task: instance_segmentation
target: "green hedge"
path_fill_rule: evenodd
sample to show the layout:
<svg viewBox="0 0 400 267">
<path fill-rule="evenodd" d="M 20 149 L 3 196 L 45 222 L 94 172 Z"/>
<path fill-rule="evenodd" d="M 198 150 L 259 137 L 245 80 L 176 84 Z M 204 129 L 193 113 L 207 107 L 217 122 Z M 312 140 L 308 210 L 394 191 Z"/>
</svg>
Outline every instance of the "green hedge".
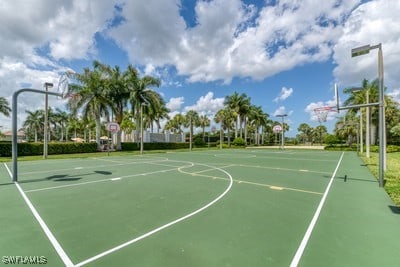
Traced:
<svg viewBox="0 0 400 267">
<path fill-rule="evenodd" d="M 175 149 L 182 149 L 189 148 L 189 143 L 163 143 L 159 142 L 161 143 L 143 143 L 143 149 L 146 150 L 156 150 Z M 140 150 L 140 146 L 135 142 L 122 142 L 121 145 L 122 151 L 131 151 Z"/>
<path fill-rule="evenodd" d="M 83 153 L 88 153 L 97 152 L 97 143 L 48 143 L 48 155 L 55 154 L 62 154 Z M 18 143 L 18 156 L 22 156 L 41 155 L 43 154 L 43 143 Z M 0 143 L 0 156 L 5 157 L 12 157 L 12 142 L 7 143 Z"/>
<path fill-rule="evenodd" d="M 357 151 L 358 148 L 357 147 L 354 143 L 350 148 L 348 145 L 329 145 L 325 147 L 325 150 L 329 150 L 348 151 Z M 388 153 L 400 152 L 400 146 L 394 145 L 387 145 L 386 150 L 387 154 Z M 370 147 L 370 152 L 374 152 L 379 153 L 379 146 L 374 145 Z M 364 153 L 366 148 L 364 146 Z"/>
</svg>

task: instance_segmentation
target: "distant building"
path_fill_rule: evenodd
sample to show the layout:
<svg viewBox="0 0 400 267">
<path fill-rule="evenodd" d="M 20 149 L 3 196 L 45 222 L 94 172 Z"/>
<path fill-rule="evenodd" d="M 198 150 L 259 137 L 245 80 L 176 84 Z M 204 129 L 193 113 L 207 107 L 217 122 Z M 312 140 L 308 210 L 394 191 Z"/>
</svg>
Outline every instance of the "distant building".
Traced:
<svg viewBox="0 0 400 267">
<path fill-rule="evenodd" d="M 19 129 L 17 133 L 17 142 L 25 142 L 26 140 L 26 134 L 24 130 L 23 129 Z M 12 131 L 7 131 L 3 133 L 4 137 L 0 139 L 3 141 L 12 141 Z"/>
</svg>

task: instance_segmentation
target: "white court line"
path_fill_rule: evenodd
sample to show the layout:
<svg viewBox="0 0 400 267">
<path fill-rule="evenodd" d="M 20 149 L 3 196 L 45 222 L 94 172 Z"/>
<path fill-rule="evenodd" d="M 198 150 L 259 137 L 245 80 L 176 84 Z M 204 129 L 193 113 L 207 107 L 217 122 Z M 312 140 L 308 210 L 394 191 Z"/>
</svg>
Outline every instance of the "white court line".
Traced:
<svg viewBox="0 0 400 267">
<path fill-rule="evenodd" d="M 262 156 L 257 156 L 258 159 L 262 158 L 278 160 L 298 161 L 305 161 L 328 162 L 336 162 L 336 160 L 326 159 L 308 158 L 296 158 L 280 157 Z"/>
<path fill-rule="evenodd" d="M 338 162 L 333 174 L 323 195 L 316 211 L 304 236 L 299 247 L 298 248 L 294 257 L 291 262 L 290 267 L 296 267 L 298 264 L 301 258 L 307 244 L 314 228 L 326 199 L 332 184 L 340 165 L 344 155 L 344 152 L 342 152 L 341 156 Z"/>
<path fill-rule="evenodd" d="M 124 162 L 119 162 L 118 164 L 102 165 L 96 165 L 85 167 L 77 167 L 77 168 L 84 169 L 104 168 L 119 166 L 131 165 L 145 163 L 159 162 L 168 161 L 166 160 L 158 160 L 154 161 L 144 161 Z M 65 171 L 76 170 L 76 166 L 72 168 L 56 169 L 57 170 L 51 169 L 51 170 L 24 172 L 18 173 L 21 175 L 31 174 L 44 173 L 52 173 L 55 171 Z M 104 161 L 113 162 L 113 163 L 117 163 L 110 160 L 102 160 Z M 92 158 L 95 159 L 97 158 Z"/>
<path fill-rule="evenodd" d="M 58 189 L 62 188 L 78 186 L 83 185 L 96 183 L 110 181 L 111 181 L 116 178 L 108 178 L 104 179 L 98 180 L 79 183 L 70 184 L 57 186 L 42 188 L 38 189 L 34 189 L 25 191 L 27 193 L 42 191 L 49 190 Z M 177 170 L 180 167 L 176 167 L 172 169 L 171 169 L 162 170 L 151 172 L 135 174 L 117 177 L 118 178 L 122 179 L 124 178 L 128 178 L 138 176 L 146 175 L 171 171 Z"/>
<path fill-rule="evenodd" d="M 283 168 L 277 167 L 273 167 L 254 165 L 253 165 L 235 164 L 231 164 L 230 166 L 225 166 L 228 167 L 243 167 L 254 168 L 269 169 L 283 171 L 300 172 L 316 173 L 323 174 L 330 174 L 330 172 L 316 171 L 309 170 L 295 169 Z"/>
<path fill-rule="evenodd" d="M 166 228 L 178 223 L 195 215 L 201 212 L 214 204 L 226 195 L 230 190 L 232 186 L 233 182 L 233 178 L 229 173 L 222 169 L 204 164 L 195 164 L 198 165 L 202 165 L 210 168 L 214 168 L 226 174 L 231 179 L 228 186 L 223 193 L 222 193 L 216 198 L 204 206 L 184 216 L 164 225 L 138 237 L 131 240 L 113 248 L 103 252 L 99 254 L 81 262 L 75 265 L 75 267 L 79 267 L 87 264 L 107 255 L 139 241 L 152 235 Z M 190 163 L 194 165 L 191 161 Z"/>
<path fill-rule="evenodd" d="M 31 211 L 49 240 L 53 246 L 63 262 L 64 262 L 65 266 L 70 267 L 74 266 L 74 265 L 66 253 L 52 233 L 33 205 L 20 186 L 16 181 L 15 184 L 18 190 Z M 6 168 L 11 178 L 12 178 L 12 174 L 7 165 L 4 162 L 4 165 Z"/>
</svg>

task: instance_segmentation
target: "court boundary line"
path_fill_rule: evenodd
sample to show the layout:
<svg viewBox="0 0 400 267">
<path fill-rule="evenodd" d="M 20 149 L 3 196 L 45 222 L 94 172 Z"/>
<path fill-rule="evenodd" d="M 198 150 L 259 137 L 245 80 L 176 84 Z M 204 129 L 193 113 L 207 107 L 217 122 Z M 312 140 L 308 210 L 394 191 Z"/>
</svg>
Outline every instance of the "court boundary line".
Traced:
<svg viewBox="0 0 400 267">
<path fill-rule="evenodd" d="M 297 169 L 293 169 L 278 167 L 273 167 L 256 165 L 238 164 L 231 164 L 231 165 L 227 167 L 240 167 L 255 168 L 268 169 L 281 171 L 296 172 L 304 172 L 311 173 L 326 174 L 330 174 L 330 172 L 318 171 L 311 170 Z"/>
<path fill-rule="evenodd" d="M 120 179 L 133 177 L 140 176 L 144 176 L 153 174 L 158 173 L 166 172 L 170 171 L 174 171 L 183 166 L 169 166 L 171 167 L 175 167 L 171 169 L 159 170 L 157 171 L 140 173 L 128 175 L 115 177 L 97 180 L 79 183 L 69 184 L 64 185 L 56 186 L 41 188 L 37 189 L 27 190 L 26 193 L 36 192 L 50 190 L 64 188 L 78 186 L 96 183 L 111 181 L 116 178 L 120 178 Z"/>
<path fill-rule="evenodd" d="M 264 187 L 266 187 L 272 190 L 285 190 L 297 192 L 304 193 L 319 195 L 323 195 L 323 193 L 314 191 L 300 189 L 282 186 L 277 186 L 269 184 L 267 184 L 252 182 L 246 180 L 242 180 L 234 179 L 232 180 L 240 184 L 246 184 Z M 177 170 L 179 171 L 186 174 L 194 176 L 200 176 L 208 178 L 223 180 L 228 180 L 227 178 L 202 174 L 202 173 L 214 170 L 212 169 L 208 169 L 200 171 L 194 172 L 187 172 L 180 169 Z M 229 167 L 232 165 L 228 165 L 226 166 L 222 166 L 221 168 Z M 181 167 L 184 168 L 189 168 L 187 167 Z"/>
<path fill-rule="evenodd" d="M 344 154 L 344 152 L 343 151 L 335 169 L 332 175 L 325 191 L 318 206 L 310 223 L 300 244 L 291 262 L 290 267 L 297 267 L 300 261 L 306 247 L 311 236 L 313 230 L 315 226 L 321 212 L 322 208 L 324 205 L 328 194 L 333 183 L 335 177 L 343 158 Z"/>
<path fill-rule="evenodd" d="M 73 267 L 74 265 L 71 260 L 62 247 L 51 231 L 46 224 L 32 203 L 20 186 L 18 182 L 14 182 L 20 194 L 28 206 L 30 210 L 42 229 L 59 256 L 65 265 L 65 266 L 69 267 Z M 8 172 L 10 176 L 12 178 L 12 174 L 10 170 L 6 164 L 4 162 L 4 165 Z"/>
<path fill-rule="evenodd" d="M 189 218 L 199 213 L 208 208 L 217 202 L 225 196 L 229 192 L 232 187 L 233 183 L 233 179 L 230 173 L 222 169 L 208 165 L 204 164 L 196 164 L 201 165 L 218 170 L 224 173 L 230 177 L 230 181 L 228 187 L 216 198 L 207 204 L 200 208 L 194 211 L 164 225 L 150 231 L 140 236 L 119 245 L 115 247 L 98 254 L 79 263 L 74 266 L 76 267 L 80 267 L 112 253 L 146 238 L 160 231 L 180 222 Z M 182 162 L 189 163 L 195 165 L 195 163 L 186 161 L 175 161 L 178 162 Z"/>
<path fill-rule="evenodd" d="M 79 169 L 84 169 L 103 168 L 114 167 L 119 166 L 132 165 L 145 163 L 160 162 L 169 161 L 167 160 L 160 160 L 150 161 L 146 160 L 142 161 L 122 162 L 117 163 L 117 162 L 109 160 L 104 160 L 104 159 L 100 161 L 105 161 L 115 163 L 115 164 L 106 165 L 100 166 L 94 166 L 82 167 Z M 71 171 L 76 170 L 76 167 L 72 168 L 67 168 L 47 170 L 43 171 L 44 170 L 38 171 L 24 172 L 18 173 L 21 175 L 40 174 L 41 173 L 51 173 L 55 171 Z M 92 159 L 96 160 L 100 160 L 101 159 L 91 158 Z"/>
</svg>

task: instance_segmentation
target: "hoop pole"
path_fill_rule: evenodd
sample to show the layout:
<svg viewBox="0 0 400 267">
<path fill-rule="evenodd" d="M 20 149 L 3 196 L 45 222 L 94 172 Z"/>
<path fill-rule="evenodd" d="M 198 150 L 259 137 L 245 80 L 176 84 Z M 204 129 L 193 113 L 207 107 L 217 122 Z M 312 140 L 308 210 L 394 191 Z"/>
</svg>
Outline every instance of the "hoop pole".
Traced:
<svg viewBox="0 0 400 267">
<path fill-rule="evenodd" d="M 17 102 L 19 94 L 23 92 L 32 92 L 36 93 L 53 95 L 57 96 L 61 96 L 61 94 L 59 93 L 51 92 L 47 92 L 42 90 L 27 88 L 22 88 L 24 89 L 20 89 L 13 93 L 12 100 L 12 156 L 13 168 L 12 179 L 13 183 L 18 181 L 18 172 L 17 159 L 18 155 L 17 138 Z"/>
</svg>

